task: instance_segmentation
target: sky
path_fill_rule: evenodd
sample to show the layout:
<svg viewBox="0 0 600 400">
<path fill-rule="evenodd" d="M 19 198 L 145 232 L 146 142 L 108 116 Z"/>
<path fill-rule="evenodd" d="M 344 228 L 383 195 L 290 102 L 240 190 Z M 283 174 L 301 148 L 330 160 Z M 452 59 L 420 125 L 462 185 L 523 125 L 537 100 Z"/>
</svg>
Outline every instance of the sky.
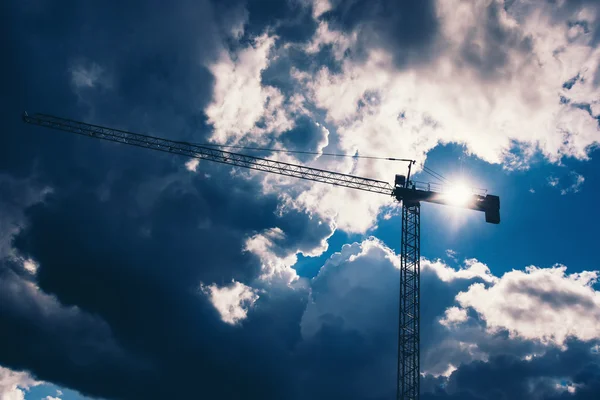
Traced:
<svg viewBox="0 0 600 400">
<path fill-rule="evenodd" d="M 501 224 L 485 224 L 483 213 L 432 204 L 421 205 L 421 399 L 594 399 L 600 388 L 600 299 L 598 241 L 600 181 L 600 3 L 592 0 L 345 0 L 135 0 L 127 2 L 25 0 L 1 2 L 2 31 L 0 165 L 0 400 L 165 399 L 393 399 L 396 382 L 400 228 L 400 205 L 388 197 L 85 138 L 24 124 L 22 111 L 45 113 L 187 142 L 416 159 L 414 180 L 436 181 L 422 171 L 422 163 L 448 179 L 501 196 Z M 260 152 L 262 157 L 391 182 L 406 171 L 406 163 L 278 152 Z"/>
</svg>

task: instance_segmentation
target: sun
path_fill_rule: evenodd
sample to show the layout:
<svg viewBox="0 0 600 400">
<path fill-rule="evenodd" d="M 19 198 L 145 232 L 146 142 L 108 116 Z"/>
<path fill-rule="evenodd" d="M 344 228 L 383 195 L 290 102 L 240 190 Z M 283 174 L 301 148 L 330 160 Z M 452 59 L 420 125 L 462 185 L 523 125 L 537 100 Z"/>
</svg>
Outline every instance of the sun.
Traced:
<svg viewBox="0 0 600 400">
<path fill-rule="evenodd" d="M 471 188 L 464 182 L 457 182 L 445 188 L 444 195 L 447 204 L 459 207 L 464 207 L 469 205 L 469 203 L 473 198 L 473 193 Z"/>
</svg>

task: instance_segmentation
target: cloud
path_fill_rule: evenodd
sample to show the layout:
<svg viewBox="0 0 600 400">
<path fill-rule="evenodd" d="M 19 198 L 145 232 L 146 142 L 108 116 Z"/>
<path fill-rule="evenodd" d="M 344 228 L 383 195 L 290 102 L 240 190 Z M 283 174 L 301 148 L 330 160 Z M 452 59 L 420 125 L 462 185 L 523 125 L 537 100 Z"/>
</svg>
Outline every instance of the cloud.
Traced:
<svg viewBox="0 0 600 400">
<path fill-rule="evenodd" d="M 585 178 L 580 174 L 574 171 L 570 171 L 568 174 L 561 177 L 551 176 L 547 178 L 549 186 L 560 190 L 561 195 L 565 195 L 571 193 L 578 193 L 585 181 Z"/>
<path fill-rule="evenodd" d="M 199 160 L 197 159 L 191 159 L 185 163 L 185 166 L 188 171 L 192 172 L 196 172 L 197 168 L 199 164 Z"/>
<path fill-rule="evenodd" d="M 13 371 L 7 368 L 0 366 L 0 399 L 5 400 L 25 400 L 25 392 L 31 387 L 37 386 L 42 383 L 35 380 L 26 372 Z"/>
<path fill-rule="evenodd" d="M 343 246 L 340 252 L 333 254 L 320 270 L 318 275 L 313 279 L 311 295 L 306 311 L 302 319 L 301 326 L 302 333 L 305 338 L 315 335 L 324 325 L 338 321 L 343 324 L 344 329 L 367 333 L 372 329 L 381 330 L 384 324 L 393 329 L 387 318 L 383 318 L 382 313 L 387 313 L 389 305 L 387 301 L 395 301 L 388 293 L 395 292 L 398 286 L 395 269 L 399 267 L 399 261 L 392 251 L 374 237 L 361 243 L 355 243 Z M 376 304 L 378 309 L 371 309 Z"/>
<path fill-rule="evenodd" d="M 552 187 L 556 187 L 559 183 L 560 182 L 559 178 L 551 176 L 552 177 L 548 177 L 548 185 Z"/>
<path fill-rule="evenodd" d="M 269 53 L 274 45 L 275 38 L 265 34 L 254 39 L 250 45 L 233 54 L 222 51 L 218 61 L 208 66 L 215 79 L 212 101 L 205 110 L 209 122 L 214 129 L 211 139 L 219 143 L 237 143 L 242 137 L 252 138 L 260 143 L 262 135 L 270 133 L 278 134 L 294 127 L 293 120 L 289 118 L 285 108 L 285 98 L 279 90 L 273 87 L 261 85 L 261 73 L 269 64 Z"/>
<path fill-rule="evenodd" d="M 0 259 L 7 257 L 19 257 L 12 248 L 11 242 L 14 235 L 26 226 L 26 222 L 24 210 L 28 207 L 44 200 L 44 198 L 52 192 L 51 188 L 40 183 L 33 177 L 19 179 L 7 174 L 2 173 L 0 176 L 0 184 L 5 194 L 0 199 Z M 32 269 L 33 264 L 30 263 L 24 266 L 27 270 Z"/>
<path fill-rule="evenodd" d="M 390 399 L 394 395 L 397 334 L 397 255 L 375 239 L 348 245 L 329 260 L 308 290 L 307 285 L 270 285 L 261 276 L 282 276 L 285 282 L 295 279 L 293 259 L 322 254 L 334 229 L 361 233 L 373 226 L 382 207 L 395 208 L 390 198 L 210 165 L 197 164 L 198 174 L 188 174 L 173 157 L 58 135 L 38 135 L 35 147 L 26 134 L 1 136 L 0 158 L 11 176 L 26 176 L 33 159 L 43 173 L 43 182 L 55 190 L 44 202 L 15 200 L 18 207 L 0 209 L 19 216 L 3 244 L 22 258 L 2 260 L 0 321 L 13 345 L 0 347 L 0 362 L 15 369 L 27 368 L 39 378 L 107 398 L 190 397 L 201 387 L 205 397 Z M 489 161 L 526 165 L 538 145 L 549 159 L 573 153 L 581 159 L 595 136 L 593 115 L 598 113 L 591 88 L 595 54 L 585 28 L 565 29 L 564 16 L 535 15 L 509 7 L 508 15 L 495 3 L 449 6 L 439 3 L 339 1 L 299 10 L 298 2 L 232 2 L 182 1 L 175 7 L 78 4 L 66 14 L 48 2 L 38 12 L 17 14 L 8 28 L 12 37 L 23 38 L 32 51 L 14 55 L 21 62 L 8 65 L 14 98 L 5 110 L 18 116 L 21 104 L 36 103 L 43 110 L 63 109 L 66 116 L 187 141 L 253 142 L 283 148 L 305 146 L 339 152 L 422 156 L 441 141 L 467 143 L 468 150 Z M 476 377 L 515 371 L 523 375 L 522 384 L 555 391 L 558 378 L 584 394 L 599 376 L 577 341 L 566 341 L 567 351 L 552 344 L 511 336 L 502 328 L 490 335 L 479 311 L 456 302 L 456 295 L 476 283 L 491 291 L 501 279 L 480 261 L 468 260 L 455 269 L 440 261 L 423 259 L 422 272 L 422 297 L 422 366 L 431 387 L 445 386 L 454 398 L 477 398 L 486 390 Z M 304 161 L 317 167 L 390 180 L 389 166 L 308 156 Z M 72 56 L 84 61 L 80 82 L 86 105 L 73 95 Z M 455 7 L 469 24 L 463 32 L 451 17 Z M 221 27 L 217 6 L 235 10 Z M 524 366 L 552 366 L 535 375 L 523 370 Z M 109 72 L 112 90 L 96 90 Z M 557 120 L 572 131 L 563 137 L 555 130 Z M 37 263 L 36 275 L 25 272 L 27 259 Z M 7 120 L 7 130 L 25 132 L 21 126 Z M 301 158 L 275 154 L 278 160 L 296 162 Z M 16 198 L 0 184 L 3 200 Z M 25 27 L 43 27 L 43 37 Z M 197 295 L 200 281 L 209 294 Z M 94 62 L 104 71 L 95 79 Z M 567 357 L 585 360 L 586 366 L 578 365 Z"/>
<path fill-rule="evenodd" d="M 441 262 L 421 259 L 421 368 L 424 374 L 424 386 L 433 398 L 490 398 L 492 392 L 511 394 L 512 398 L 552 398 L 581 383 L 579 376 L 587 368 L 584 361 L 597 362 L 593 357 L 594 340 L 598 341 L 598 334 L 582 333 L 593 328 L 597 317 L 590 301 L 598 295 L 591 287 L 598 275 L 593 271 L 566 275 L 564 268 L 537 268 L 510 272 L 500 277 L 495 276 L 478 261 L 468 260 L 461 269 L 450 268 Z M 397 319 L 398 256 L 374 238 L 345 246 L 328 260 L 312 283 L 310 297 L 301 324 L 305 345 L 314 352 L 318 343 L 349 340 L 353 338 L 356 348 L 345 348 L 345 381 L 353 381 L 350 391 L 354 393 L 370 393 L 376 399 L 388 384 L 393 387 L 394 377 L 386 375 L 386 368 L 394 368 L 396 343 L 396 326 L 389 322 Z M 500 326 L 487 317 L 495 313 L 503 314 L 511 311 L 505 303 L 516 304 L 531 311 Z M 593 393 L 593 378 L 586 378 L 586 384 L 581 386 L 581 393 Z M 516 276 L 523 276 L 527 284 L 509 284 Z M 505 387 L 491 381 L 499 376 L 506 376 Z M 372 387 L 361 382 L 363 378 L 371 380 Z M 565 337 L 564 330 L 570 330 L 573 335 Z M 370 342 L 374 337 L 379 341 L 377 345 Z M 369 356 L 363 354 L 361 349 L 368 349 Z M 359 366 L 368 366 L 369 371 L 362 370 Z M 360 379 L 352 373 L 364 374 Z M 508 286 L 511 291 L 500 291 Z M 565 322 L 559 326 L 558 318 Z"/>
<path fill-rule="evenodd" d="M 576 171 L 571 171 L 570 176 L 572 183 L 571 185 L 565 188 L 561 189 L 561 195 L 564 195 L 570 193 L 575 193 L 579 192 L 582 186 L 585 181 L 585 178 L 581 175 L 575 172 Z"/>
<path fill-rule="evenodd" d="M 277 279 L 288 285 L 297 280 L 298 276 L 295 270 L 291 268 L 297 261 L 296 253 L 293 251 L 287 254 L 278 255 L 275 247 L 277 242 L 280 242 L 285 239 L 285 233 L 279 228 L 271 228 L 260 234 L 249 237 L 245 244 L 245 250 L 249 251 L 258 256 L 261 262 L 262 273 L 260 279 L 271 281 Z"/>
<path fill-rule="evenodd" d="M 33 275 L 35 275 L 37 271 L 38 267 L 38 265 L 32 259 L 28 259 L 23 261 L 23 268 L 28 272 Z"/>
<path fill-rule="evenodd" d="M 489 331 L 508 330 L 511 335 L 531 340 L 539 340 L 544 343 L 553 343 L 562 347 L 570 336 L 583 341 L 588 341 L 600 338 L 600 294 L 593 289 L 592 285 L 597 279 L 597 272 L 587 272 L 567 275 L 564 265 L 551 268 L 526 267 L 525 271 L 512 271 L 505 274 L 492 286 L 487 288 L 482 284 L 473 284 L 468 291 L 459 293 L 455 298 L 463 308 L 469 307 L 476 311 L 485 322 Z"/>
<path fill-rule="evenodd" d="M 95 62 L 79 62 L 74 64 L 70 69 L 71 81 L 76 90 L 96 88 L 97 86 L 110 87 L 110 81 L 106 74 L 106 70 Z"/>
<path fill-rule="evenodd" d="M 594 103 L 593 86 L 590 76 L 596 68 L 597 51 L 589 34 L 571 43 L 567 36 L 568 27 L 565 20 L 560 25 L 551 20 L 550 9 L 541 6 L 535 13 L 527 14 L 521 9 L 526 6 L 517 1 L 506 9 L 497 1 L 459 3 L 436 2 L 440 39 L 444 44 L 434 58 L 414 68 L 408 65 L 398 69 L 393 54 L 374 48 L 367 51 L 364 58 L 345 57 L 339 73 L 323 67 L 316 76 L 299 72 L 295 76 L 308 91 L 310 101 L 326 111 L 327 120 L 337 126 L 341 148 L 348 152 L 359 150 L 366 154 L 398 154 L 424 159 L 426 153 L 439 143 L 463 143 L 471 153 L 491 163 L 507 162 L 506 167 L 511 168 L 515 148 L 519 148 L 525 163 L 538 150 L 550 161 L 557 162 L 564 157 L 586 159 L 590 147 L 598 142 L 598 121 L 584 110 L 561 102 L 559 96 L 576 96 L 579 103 Z M 567 94 L 561 85 L 577 72 L 586 75 L 580 91 Z M 385 169 L 367 164 L 358 169 L 357 173 L 375 178 L 387 178 Z M 455 18 L 457 12 L 463 17 Z"/>
<path fill-rule="evenodd" d="M 247 318 L 248 309 L 253 306 L 256 301 L 259 297 L 255 290 L 239 282 L 234 281 L 231 285 L 220 288 L 213 284 L 206 286 L 201 284 L 201 288 L 209 297 L 211 302 L 220 315 L 223 322 L 233 325 L 235 325 Z"/>
<path fill-rule="evenodd" d="M 479 278 L 488 283 L 494 282 L 499 279 L 493 275 L 488 267 L 484 264 L 475 259 L 468 259 L 464 261 L 464 266 L 457 270 L 444 264 L 441 260 L 433 261 L 426 261 L 423 267 L 433 271 L 443 282 L 450 282 L 457 279 L 470 279 Z"/>
<path fill-rule="evenodd" d="M 446 309 L 444 318 L 441 319 L 440 322 L 443 325 L 449 327 L 453 325 L 459 323 L 464 322 L 468 319 L 467 310 L 456 307 L 451 307 Z"/>
<path fill-rule="evenodd" d="M 318 18 L 323 14 L 332 9 L 332 5 L 330 0 L 308 0 L 309 3 L 312 3 L 313 15 L 314 18 Z"/>
<path fill-rule="evenodd" d="M 458 252 L 454 250 L 450 249 L 447 249 L 446 252 L 446 256 L 454 261 L 457 261 Z"/>
</svg>

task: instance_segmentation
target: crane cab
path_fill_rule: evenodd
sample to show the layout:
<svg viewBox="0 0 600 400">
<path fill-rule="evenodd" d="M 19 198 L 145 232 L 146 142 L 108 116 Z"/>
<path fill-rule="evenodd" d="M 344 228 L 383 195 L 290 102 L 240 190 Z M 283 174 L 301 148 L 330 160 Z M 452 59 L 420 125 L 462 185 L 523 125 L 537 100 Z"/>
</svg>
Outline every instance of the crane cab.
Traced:
<svg viewBox="0 0 600 400">
<path fill-rule="evenodd" d="M 406 185 L 406 177 L 403 175 L 396 174 L 395 177 L 395 181 L 394 185 L 396 188 L 401 187 L 405 187 Z"/>
</svg>

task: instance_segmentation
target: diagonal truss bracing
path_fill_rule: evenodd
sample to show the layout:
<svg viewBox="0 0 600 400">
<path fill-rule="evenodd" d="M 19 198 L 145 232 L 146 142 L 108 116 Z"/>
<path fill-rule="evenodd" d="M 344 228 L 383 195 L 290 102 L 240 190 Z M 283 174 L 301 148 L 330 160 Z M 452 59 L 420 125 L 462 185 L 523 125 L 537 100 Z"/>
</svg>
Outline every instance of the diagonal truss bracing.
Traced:
<svg viewBox="0 0 600 400">
<path fill-rule="evenodd" d="M 401 254 L 400 283 L 399 330 L 398 349 L 398 377 L 397 400 L 414 400 L 419 399 L 420 383 L 419 342 L 420 332 L 420 204 L 416 202 L 403 202 L 402 211 L 402 231 Z"/>
<path fill-rule="evenodd" d="M 392 195 L 392 186 L 387 182 L 308 167 L 246 155 L 228 152 L 206 146 L 176 141 L 114 129 L 44 114 L 29 115 L 25 113 L 23 117 L 24 122 L 95 138 L 182 155 L 188 157 L 206 160 L 293 177 L 308 180 L 355 189 L 388 195 Z"/>
</svg>

